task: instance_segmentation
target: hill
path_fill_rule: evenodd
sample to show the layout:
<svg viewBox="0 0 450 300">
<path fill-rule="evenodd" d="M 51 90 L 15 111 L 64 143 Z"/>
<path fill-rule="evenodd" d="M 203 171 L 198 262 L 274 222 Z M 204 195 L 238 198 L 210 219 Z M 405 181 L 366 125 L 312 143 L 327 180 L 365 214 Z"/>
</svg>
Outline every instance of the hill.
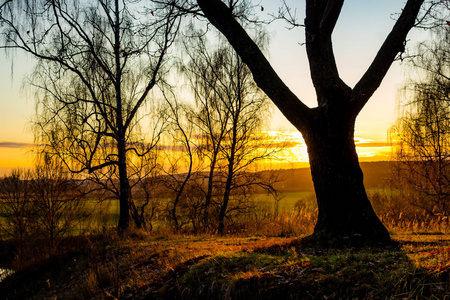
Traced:
<svg viewBox="0 0 450 300">
<path fill-rule="evenodd" d="M 310 168 L 299 168 L 297 169 L 282 169 L 277 171 L 282 180 L 277 186 L 278 189 L 284 192 L 310 192 L 314 191 L 311 175 Z M 386 179 L 389 173 L 390 165 L 392 163 L 385 161 L 378 162 L 361 162 L 360 165 L 364 175 L 364 184 L 367 189 L 378 188 L 382 187 L 386 185 Z"/>
<path fill-rule="evenodd" d="M 450 292 L 448 256 L 450 240 L 448 235 L 393 235 L 398 247 L 384 248 L 343 244 L 336 247 L 311 243 L 296 237 L 236 236 L 195 236 L 187 235 L 157 236 L 140 233 L 126 238 L 117 236 L 105 237 L 96 243 L 88 242 L 77 250 L 19 270 L 0 282 L 0 299 L 218 299 L 410 299 L 446 299 Z"/>
</svg>

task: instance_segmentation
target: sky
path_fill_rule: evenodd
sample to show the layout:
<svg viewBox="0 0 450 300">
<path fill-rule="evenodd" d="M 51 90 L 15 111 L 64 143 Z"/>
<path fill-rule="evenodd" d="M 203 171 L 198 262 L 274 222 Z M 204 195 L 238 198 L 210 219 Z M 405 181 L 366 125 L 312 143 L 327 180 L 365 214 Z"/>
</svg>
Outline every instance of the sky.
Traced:
<svg viewBox="0 0 450 300">
<path fill-rule="evenodd" d="M 382 43 L 394 24 L 393 14 L 400 12 L 405 2 L 404 0 L 346 0 L 333 35 L 333 45 L 340 75 L 347 84 L 353 87 L 370 64 Z M 33 92 L 23 84 L 25 77 L 31 74 L 35 61 L 31 58 L 19 52 L 11 53 L 0 52 L 0 175 L 16 167 L 26 167 L 31 165 L 33 156 L 27 146 L 33 142 L 33 135 L 30 129 L 30 124 L 34 111 Z M 361 161 L 370 160 L 389 160 L 390 150 L 387 135 L 389 129 L 395 122 L 398 90 L 406 80 L 406 68 L 396 61 L 390 70 L 379 88 L 357 118 L 355 133 L 355 140 Z M 296 95 L 310 107 L 316 106 L 315 92 L 310 77 L 305 46 L 301 45 L 304 40 L 304 29 L 300 27 L 290 30 L 286 29 L 287 24 L 281 20 L 272 23 L 267 28 L 271 38 L 268 57 L 275 70 Z M 278 138 L 283 137 L 289 140 L 298 141 L 298 146 L 290 149 L 292 154 L 287 159 L 292 166 L 305 166 L 307 155 L 300 135 L 276 108 L 268 130 L 276 133 Z M 276 0 L 261 0 L 261 6 L 265 9 L 258 13 L 264 16 L 277 13 L 280 2 Z M 287 0 L 287 3 L 297 7 L 296 12 L 300 22 L 304 19 L 304 1 Z M 413 32 L 409 35 L 411 47 L 420 35 Z"/>
</svg>

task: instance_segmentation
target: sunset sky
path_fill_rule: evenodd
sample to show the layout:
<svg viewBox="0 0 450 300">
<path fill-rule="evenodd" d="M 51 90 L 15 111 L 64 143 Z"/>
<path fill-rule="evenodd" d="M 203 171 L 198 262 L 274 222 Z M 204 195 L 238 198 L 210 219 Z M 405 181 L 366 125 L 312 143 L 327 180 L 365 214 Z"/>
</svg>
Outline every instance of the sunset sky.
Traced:
<svg viewBox="0 0 450 300">
<path fill-rule="evenodd" d="M 405 0 L 346 0 L 333 37 L 336 59 L 341 76 L 348 85 L 353 86 L 366 70 L 394 23 L 393 14 L 400 12 Z M 0 176 L 14 167 L 22 167 L 31 165 L 32 157 L 27 146 L 33 142 L 33 136 L 30 130 L 29 122 L 33 115 L 34 109 L 33 92 L 23 85 L 24 76 L 31 73 L 35 61 L 19 52 L 7 54 L 0 52 Z M 406 69 L 396 62 L 391 68 L 381 86 L 358 117 L 356 127 L 355 138 L 361 161 L 374 160 L 388 160 L 390 152 L 387 142 L 387 131 L 394 124 L 397 91 L 405 80 Z M 310 78 L 305 47 L 300 44 L 305 41 L 303 27 L 287 31 L 284 21 L 277 21 L 268 26 L 271 39 L 269 60 L 284 81 L 301 100 L 311 107 L 315 106 L 315 93 Z M 272 122 L 268 129 L 272 132 L 278 132 L 277 137 L 297 142 L 297 146 L 293 147 L 287 160 L 295 166 L 304 166 L 307 160 L 306 151 L 302 143 L 300 135 L 279 112 L 275 110 Z M 263 15 L 276 14 L 279 1 L 271 0 L 263 0 L 260 5 L 264 8 Z M 291 1 L 287 3 L 300 3 L 297 10 L 298 20 L 304 20 L 304 1 Z M 410 47 L 418 38 L 419 34 L 413 32 L 409 37 L 411 38 Z"/>
</svg>

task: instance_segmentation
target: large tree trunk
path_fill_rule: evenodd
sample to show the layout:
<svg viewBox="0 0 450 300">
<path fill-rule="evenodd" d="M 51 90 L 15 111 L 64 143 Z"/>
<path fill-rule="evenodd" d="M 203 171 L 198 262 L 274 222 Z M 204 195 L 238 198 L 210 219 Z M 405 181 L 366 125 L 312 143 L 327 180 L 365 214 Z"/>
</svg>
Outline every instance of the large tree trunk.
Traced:
<svg viewBox="0 0 450 300">
<path fill-rule="evenodd" d="M 390 241 L 388 232 L 375 214 L 365 192 L 362 173 L 360 169 L 353 139 L 355 118 L 379 86 L 398 53 L 404 51 L 404 42 L 409 31 L 413 27 L 424 0 L 408 0 L 391 31 L 380 48 L 370 66 L 352 89 L 340 78 L 334 56 L 332 44 L 332 34 L 345 0 L 306 0 L 306 16 L 305 21 L 306 45 L 312 80 L 317 93 L 318 108 L 311 108 L 306 106 L 285 84 L 277 74 L 255 42 L 250 37 L 233 14 L 233 8 L 220 0 L 196 0 L 199 6 L 206 17 L 227 39 L 250 69 L 257 84 L 275 104 L 289 121 L 302 133 L 308 147 L 312 175 L 319 207 L 319 217 L 315 230 L 315 235 L 333 235 L 339 237 L 360 235 L 367 239 L 382 242 Z"/>
<path fill-rule="evenodd" d="M 307 145 L 312 176 L 317 199 L 319 213 L 314 235 L 328 235 L 338 237 L 362 237 L 367 240 L 386 242 L 390 241 L 389 233 L 376 215 L 367 197 L 363 183 L 363 174 L 360 168 L 354 142 L 354 117 L 337 117 L 342 115 L 333 110 L 332 114 L 325 112 L 315 120 L 317 120 L 304 135 L 305 141 Z"/>
</svg>

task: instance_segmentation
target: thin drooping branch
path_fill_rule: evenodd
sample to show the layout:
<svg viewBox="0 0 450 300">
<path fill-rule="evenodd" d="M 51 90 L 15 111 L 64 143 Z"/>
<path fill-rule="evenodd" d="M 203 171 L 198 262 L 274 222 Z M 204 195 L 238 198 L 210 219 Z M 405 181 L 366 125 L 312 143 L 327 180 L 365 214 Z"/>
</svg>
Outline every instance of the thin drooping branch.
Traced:
<svg viewBox="0 0 450 300">
<path fill-rule="evenodd" d="M 154 68 L 153 74 L 142 94 L 129 115 L 125 122 L 125 128 L 128 128 L 132 120 L 134 119 L 137 112 L 144 102 L 150 90 L 154 87 L 157 82 L 157 78 L 160 74 L 160 70 L 165 59 L 165 56 L 167 52 L 174 40 L 170 38 L 170 33 L 174 30 L 172 29 L 176 27 L 175 32 L 178 32 L 180 24 L 179 19 L 172 19 L 171 21 L 169 17 L 167 23 L 165 27 L 164 38 L 164 42 L 156 65 Z"/>
</svg>

